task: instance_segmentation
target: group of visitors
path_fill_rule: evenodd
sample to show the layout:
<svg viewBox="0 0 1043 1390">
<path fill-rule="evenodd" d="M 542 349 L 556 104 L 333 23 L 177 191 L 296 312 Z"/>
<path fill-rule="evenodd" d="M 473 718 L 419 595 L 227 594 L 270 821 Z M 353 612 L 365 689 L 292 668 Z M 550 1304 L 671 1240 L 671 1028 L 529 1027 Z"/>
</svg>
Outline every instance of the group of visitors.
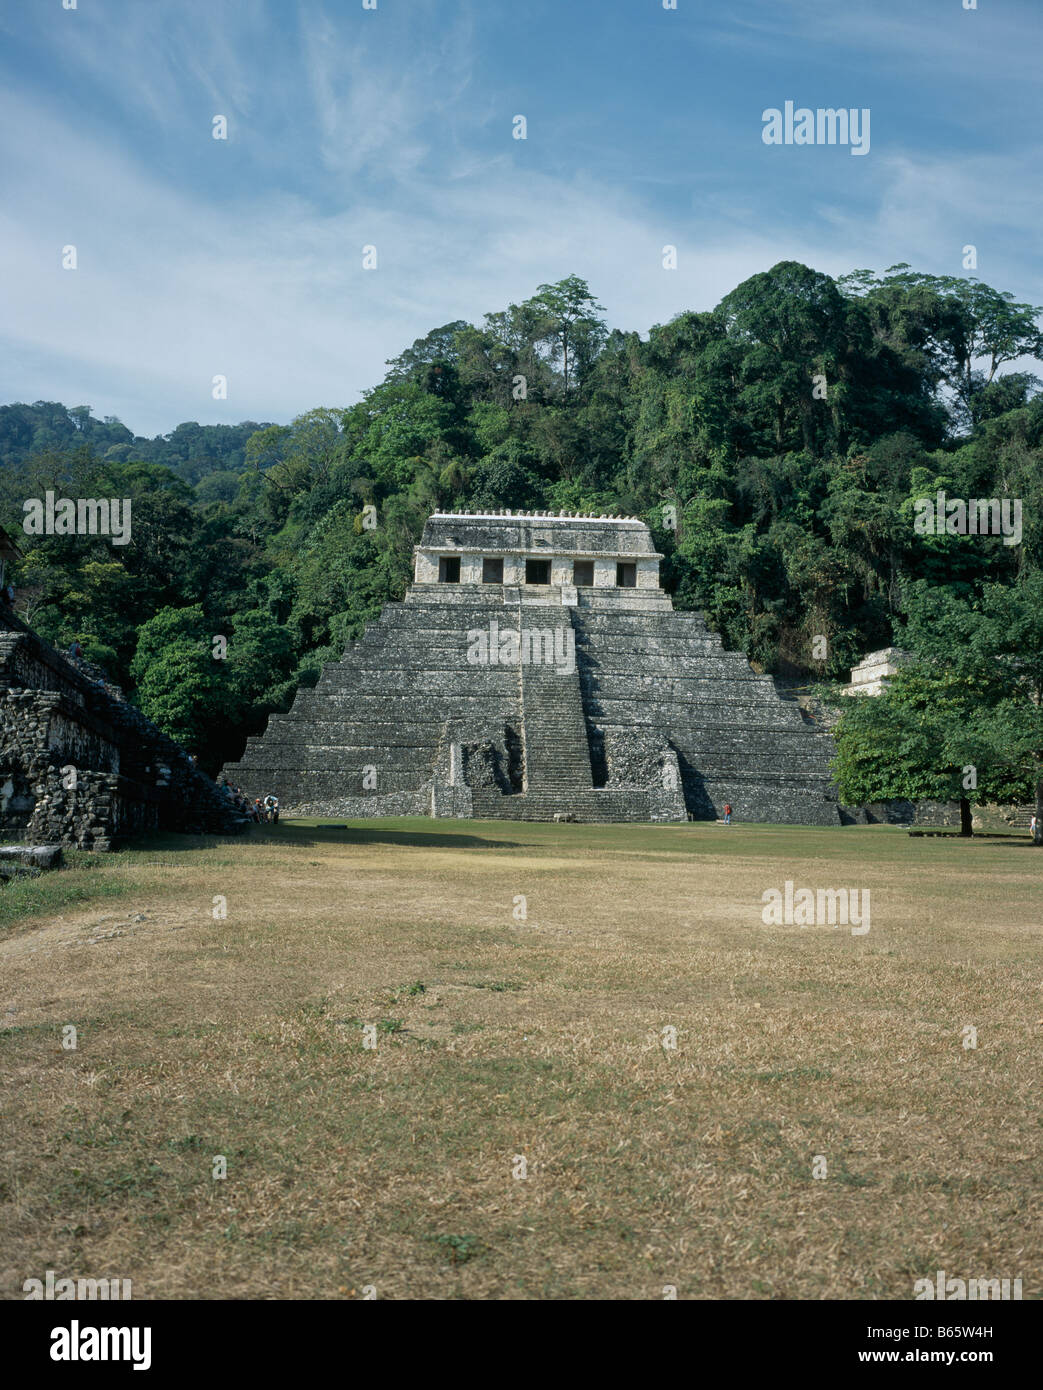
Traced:
<svg viewBox="0 0 1043 1390">
<path fill-rule="evenodd" d="M 246 815 L 255 823 L 264 823 L 277 824 L 279 819 L 279 802 L 277 797 L 270 793 L 263 798 L 257 797 L 252 802 L 240 787 L 231 785 L 226 778 L 221 778 L 221 789 L 228 795 L 236 809 Z"/>
</svg>

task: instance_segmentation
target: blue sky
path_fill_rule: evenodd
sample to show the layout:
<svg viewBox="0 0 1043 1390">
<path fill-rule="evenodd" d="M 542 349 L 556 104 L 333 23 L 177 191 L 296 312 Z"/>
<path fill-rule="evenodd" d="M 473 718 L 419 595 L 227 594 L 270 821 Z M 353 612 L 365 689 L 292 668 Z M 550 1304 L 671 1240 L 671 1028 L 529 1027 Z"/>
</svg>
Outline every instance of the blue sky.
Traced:
<svg viewBox="0 0 1043 1390">
<path fill-rule="evenodd" d="M 931 272 L 963 275 L 963 246 L 976 245 L 980 279 L 1042 304 L 1043 146 L 1039 138 L 1043 4 L 1038 0 L 916 0 L 734 0 L 678 0 L 674 11 L 655 0 L 378 0 L 375 12 L 356 0 L 83 0 L 0 0 L 0 401 L 51 399 L 121 417 L 136 433 L 164 433 L 181 421 L 287 420 L 316 405 L 348 405 L 383 376 L 384 361 L 439 324 L 499 309 L 572 272 L 588 280 L 614 326 L 643 332 L 685 309 L 708 309 L 741 280 L 786 258 L 832 273 L 905 261 Z M 765 146 L 761 112 L 784 104 L 871 109 L 871 149 L 863 158 L 842 147 Z M 228 377 L 228 400 L 212 400 L 213 376 Z M 362 246 L 377 246 L 378 269 L 362 269 Z M 62 247 L 76 245 L 78 269 L 62 270 Z M 228 118 L 228 141 L 211 138 L 216 114 Z M 678 269 L 662 269 L 662 247 L 677 246 Z M 511 138 L 515 115 L 527 117 L 527 140 Z"/>
</svg>

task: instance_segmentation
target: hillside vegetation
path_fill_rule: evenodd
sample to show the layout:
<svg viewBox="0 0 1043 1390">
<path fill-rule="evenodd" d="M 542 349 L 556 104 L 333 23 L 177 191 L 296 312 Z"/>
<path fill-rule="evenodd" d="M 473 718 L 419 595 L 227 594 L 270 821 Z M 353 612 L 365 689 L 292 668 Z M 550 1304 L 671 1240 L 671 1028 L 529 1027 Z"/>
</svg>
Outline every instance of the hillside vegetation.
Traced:
<svg viewBox="0 0 1043 1390">
<path fill-rule="evenodd" d="M 1043 565 L 1043 404 L 1033 376 L 1014 367 L 1043 354 L 1035 309 L 975 280 L 928 276 L 902 266 L 835 279 L 789 261 L 738 285 L 711 313 L 684 312 L 647 335 L 609 330 L 586 283 L 573 275 L 472 325 L 460 320 L 434 330 L 389 363 L 385 378 L 355 405 L 311 409 L 288 425 L 180 426 L 164 439 L 135 439 L 120 422 L 46 403 L 0 408 L 0 522 L 19 533 L 24 499 L 44 495 L 133 498 L 132 543 L 119 547 L 100 537 L 22 537 L 26 556 L 16 574 L 19 612 L 60 646 L 75 638 L 166 729 L 217 767 L 355 636 L 387 600 L 402 597 L 423 519 L 436 507 L 617 511 L 645 518 L 666 558 L 663 578 L 679 607 L 703 609 L 730 647 L 743 649 L 762 670 L 838 677 L 865 652 L 897 640 L 915 642 L 941 603 L 953 631 L 992 591 L 1023 613 Z M 997 536 L 917 535 L 914 503 L 942 489 L 949 497 L 1022 499 L 1024 533 L 1018 546 Z M 1043 731 L 1026 729 L 1004 786 L 1027 796 Z M 1026 705 L 1026 691 L 984 691 L 976 668 L 961 677 L 974 699 Z M 227 661 L 213 660 L 214 637 L 228 639 Z M 977 654 L 987 666 L 996 655 L 986 641 Z"/>
</svg>

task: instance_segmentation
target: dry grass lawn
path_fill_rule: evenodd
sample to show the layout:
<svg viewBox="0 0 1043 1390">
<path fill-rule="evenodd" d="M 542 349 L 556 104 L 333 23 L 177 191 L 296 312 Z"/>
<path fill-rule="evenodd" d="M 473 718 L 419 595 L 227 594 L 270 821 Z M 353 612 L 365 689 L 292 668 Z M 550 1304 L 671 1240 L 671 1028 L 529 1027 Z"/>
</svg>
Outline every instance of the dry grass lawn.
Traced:
<svg viewBox="0 0 1043 1390">
<path fill-rule="evenodd" d="M 1043 1045 L 1042 854 L 1021 842 L 914 839 L 888 828 L 537 825 L 404 820 L 332 826 L 288 822 L 247 842 L 164 839 L 50 879 L 36 910 L 0 928 L 0 1058 L 4 1090 L 0 1185 L 0 1295 L 16 1299 L 29 1276 L 130 1277 L 136 1298 L 422 1298 L 660 1299 L 671 1285 L 679 1298 L 909 1299 L 917 1277 L 1022 1277 L 1026 1299 L 1043 1291 L 1040 1076 Z M 763 924 L 761 893 L 785 883 L 871 890 L 871 931 Z M 62 1027 L 77 1028 L 77 1050 L 62 1050 Z M 215 1155 L 226 1157 L 227 1178 L 213 1178 Z M 227 919 L 213 919 L 214 897 L 226 899 Z"/>
</svg>

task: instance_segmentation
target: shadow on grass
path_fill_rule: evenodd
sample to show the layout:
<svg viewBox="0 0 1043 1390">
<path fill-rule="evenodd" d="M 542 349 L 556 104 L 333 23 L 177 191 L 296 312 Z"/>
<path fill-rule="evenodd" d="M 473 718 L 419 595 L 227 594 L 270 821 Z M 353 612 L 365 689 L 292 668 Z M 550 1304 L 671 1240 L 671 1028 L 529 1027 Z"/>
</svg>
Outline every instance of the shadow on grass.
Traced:
<svg viewBox="0 0 1043 1390">
<path fill-rule="evenodd" d="M 252 825 L 241 835 L 224 836 L 147 832 L 119 846 L 125 854 L 178 854 L 192 851 L 232 849 L 239 845 L 277 845 L 304 850 L 324 847 L 382 845 L 435 849 L 539 851 L 543 849 L 588 851 L 592 848 L 608 851 L 627 841 L 634 850 L 686 854 L 708 848 L 746 853 L 751 838 L 784 839 L 807 832 L 807 827 L 775 823 L 745 823 L 726 827 L 718 821 L 696 821 L 665 824 L 650 822 L 608 824 L 585 822 L 561 824 L 547 821 L 519 822 L 516 838 L 503 839 L 507 824 L 498 820 L 452 822 L 461 829 L 448 829 L 446 821 L 423 817 L 394 817 L 341 821 L 305 817 L 283 819 L 278 825 Z M 811 827 L 837 837 L 837 846 L 855 832 L 883 838 L 907 833 L 894 826 Z"/>
<path fill-rule="evenodd" d="M 478 834 L 467 834 L 421 829 L 340 824 L 309 826 L 294 822 L 284 822 L 263 834 L 267 840 L 302 845 L 342 844 L 385 844 L 423 847 L 512 849 L 528 847 L 521 842 L 497 840 Z"/>
<path fill-rule="evenodd" d="M 513 849 L 527 847 L 521 842 L 495 839 L 479 834 L 464 834 L 424 828 L 423 821 L 414 825 L 400 820 L 362 826 L 346 823 L 313 824 L 285 819 L 276 826 L 254 825 L 241 835 L 227 836 L 177 834 L 169 832 L 153 832 L 140 835 L 122 844 L 119 851 L 131 853 L 176 853 L 234 847 L 249 844 L 283 845 L 302 848 L 341 845 L 391 844 L 427 848 Z"/>
</svg>

